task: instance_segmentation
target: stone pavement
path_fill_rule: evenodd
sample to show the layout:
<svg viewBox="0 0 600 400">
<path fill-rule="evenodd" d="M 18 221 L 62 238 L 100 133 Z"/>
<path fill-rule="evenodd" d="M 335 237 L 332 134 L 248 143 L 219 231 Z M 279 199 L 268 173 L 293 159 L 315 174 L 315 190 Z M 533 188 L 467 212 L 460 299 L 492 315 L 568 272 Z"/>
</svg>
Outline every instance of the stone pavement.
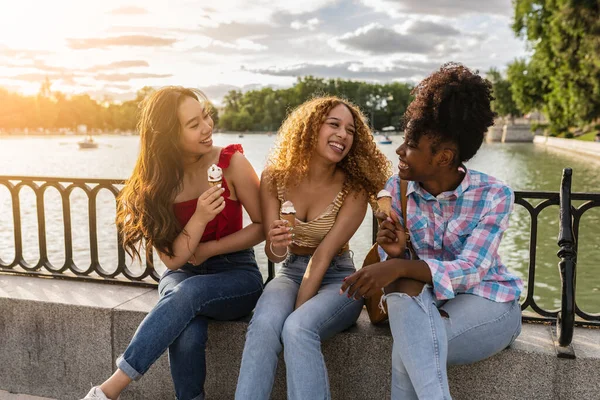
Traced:
<svg viewBox="0 0 600 400">
<path fill-rule="evenodd" d="M 55 400 L 55 399 L 33 396 L 21 394 L 14 394 L 4 391 L 0 390 L 0 400 Z"/>
</svg>

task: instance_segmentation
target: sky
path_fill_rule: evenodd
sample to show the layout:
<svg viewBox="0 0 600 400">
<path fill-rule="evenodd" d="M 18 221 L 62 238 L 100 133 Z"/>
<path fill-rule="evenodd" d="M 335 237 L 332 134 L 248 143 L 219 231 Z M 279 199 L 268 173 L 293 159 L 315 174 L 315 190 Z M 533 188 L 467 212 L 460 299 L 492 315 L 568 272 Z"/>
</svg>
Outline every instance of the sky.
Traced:
<svg viewBox="0 0 600 400">
<path fill-rule="evenodd" d="M 36 94 L 46 76 L 51 80 L 52 89 L 68 93 L 87 93 L 99 100 L 123 101 L 134 97 L 137 90 L 144 86 L 181 85 L 203 89 L 217 104 L 230 89 L 250 90 L 266 86 L 289 87 L 301 76 L 311 75 L 326 78 L 340 78 L 384 83 L 395 81 L 416 83 L 447 61 L 460 62 L 483 73 L 493 66 L 503 71 L 509 62 L 528 55 L 524 41 L 515 37 L 510 27 L 513 12 L 511 0 L 171 0 L 98 0 L 0 0 L 0 86 L 26 94 Z"/>
</svg>

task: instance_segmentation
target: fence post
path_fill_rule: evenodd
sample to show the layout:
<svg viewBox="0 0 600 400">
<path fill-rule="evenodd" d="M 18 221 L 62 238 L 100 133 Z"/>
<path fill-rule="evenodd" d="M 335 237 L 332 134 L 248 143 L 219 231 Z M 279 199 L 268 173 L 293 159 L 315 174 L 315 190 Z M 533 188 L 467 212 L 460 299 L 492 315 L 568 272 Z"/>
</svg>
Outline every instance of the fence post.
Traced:
<svg viewBox="0 0 600 400">
<path fill-rule="evenodd" d="M 576 271 L 576 258 L 573 229 L 573 222 L 571 210 L 571 193 L 572 171 L 570 168 L 565 168 L 563 172 L 560 191 L 559 220 L 558 250 L 557 255 L 560 259 L 558 265 L 561 278 L 561 308 L 558 314 L 557 319 L 556 331 L 558 339 L 558 344 L 557 348 L 558 356 L 562 358 L 576 358 L 570 345 L 573 337 L 575 317 L 575 293 Z"/>
</svg>

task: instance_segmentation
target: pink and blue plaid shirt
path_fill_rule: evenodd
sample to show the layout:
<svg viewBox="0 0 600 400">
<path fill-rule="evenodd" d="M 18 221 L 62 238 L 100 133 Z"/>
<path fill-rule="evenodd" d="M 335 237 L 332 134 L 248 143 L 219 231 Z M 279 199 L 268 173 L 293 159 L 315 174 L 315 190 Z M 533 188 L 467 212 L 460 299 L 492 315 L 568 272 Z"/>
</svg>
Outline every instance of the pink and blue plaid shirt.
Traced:
<svg viewBox="0 0 600 400">
<path fill-rule="evenodd" d="M 521 279 L 510 273 L 502 263 L 498 251 L 501 238 L 508 225 L 509 217 L 513 207 L 514 195 L 511 189 L 500 181 L 483 173 L 465 169 L 465 175 L 461 183 L 454 191 L 444 192 L 435 197 L 427 192 L 417 183 L 412 181 L 408 183 L 407 220 L 412 243 L 419 258 L 427 263 L 431 271 L 434 292 L 437 299 L 444 300 L 452 299 L 458 294 L 465 293 L 477 295 L 498 302 L 508 302 L 519 298 L 523 285 Z M 403 224 L 400 197 L 400 179 L 396 174 L 387 181 L 386 188 L 392 195 L 392 206 Z M 387 254 L 380 248 L 380 256 L 382 260 L 387 259 Z"/>
</svg>

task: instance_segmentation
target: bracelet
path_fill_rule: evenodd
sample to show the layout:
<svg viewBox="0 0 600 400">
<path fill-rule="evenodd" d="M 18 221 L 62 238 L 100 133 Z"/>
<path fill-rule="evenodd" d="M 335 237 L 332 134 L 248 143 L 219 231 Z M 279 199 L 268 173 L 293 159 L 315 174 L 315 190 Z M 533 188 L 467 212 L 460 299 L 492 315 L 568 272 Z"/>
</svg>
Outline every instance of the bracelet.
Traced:
<svg viewBox="0 0 600 400">
<path fill-rule="evenodd" d="M 274 252 L 272 244 L 272 242 L 271 241 L 269 246 L 271 253 L 277 257 L 281 258 L 285 258 L 288 254 L 288 249 L 286 246 L 286 252 L 282 255 L 280 255 Z"/>
</svg>

